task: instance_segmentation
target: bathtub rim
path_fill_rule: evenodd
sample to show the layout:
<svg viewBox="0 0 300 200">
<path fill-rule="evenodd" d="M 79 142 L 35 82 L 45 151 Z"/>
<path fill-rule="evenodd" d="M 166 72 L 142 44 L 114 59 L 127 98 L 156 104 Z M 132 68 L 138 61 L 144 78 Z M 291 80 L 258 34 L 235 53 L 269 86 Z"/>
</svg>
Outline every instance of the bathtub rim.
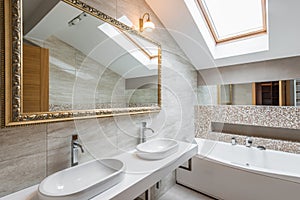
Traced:
<svg viewBox="0 0 300 200">
<path fill-rule="evenodd" d="M 269 177 L 291 182 L 298 184 L 300 184 L 300 174 L 292 173 L 287 173 L 283 171 L 271 169 L 268 169 L 251 165 L 244 165 L 231 162 L 224 159 L 219 158 L 209 155 L 210 151 L 204 155 L 202 154 L 201 153 L 202 146 L 205 141 L 207 141 L 211 143 L 221 143 L 222 145 L 231 146 L 231 144 L 226 142 L 200 138 L 195 138 L 196 143 L 197 141 L 198 147 L 198 152 L 195 157 L 199 159 L 201 159 L 223 165 L 231 168 L 240 170 Z M 294 155 L 294 156 L 299 154 L 290 153 L 281 151 L 271 150 L 266 149 L 265 152 L 284 154 L 284 155 L 289 154 Z M 247 148 L 246 146 L 240 145 L 236 145 L 242 148 Z M 262 150 L 251 148 L 255 151 L 262 151 Z"/>
</svg>

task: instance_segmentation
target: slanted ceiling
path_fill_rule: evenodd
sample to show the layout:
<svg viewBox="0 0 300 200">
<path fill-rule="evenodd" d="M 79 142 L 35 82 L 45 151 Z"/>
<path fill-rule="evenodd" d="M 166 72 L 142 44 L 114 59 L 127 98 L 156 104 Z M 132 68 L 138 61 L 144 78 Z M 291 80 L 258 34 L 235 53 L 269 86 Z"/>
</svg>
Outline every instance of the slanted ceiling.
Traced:
<svg viewBox="0 0 300 200">
<path fill-rule="evenodd" d="M 29 0 L 24 1 L 24 19 L 26 19 L 30 22 L 34 21 L 30 27 L 31 28 L 25 36 L 26 39 L 30 41 L 45 41 L 52 36 L 60 40 L 96 61 L 100 64 L 107 67 L 121 76 L 128 78 L 144 77 L 158 74 L 155 66 L 151 68 L 151 63 L 148 58 L 142 61 L 146 60 L 148 62 L 142 62 L 135 57 L 130 52 L 136 50 L 135 46 L 124 49 L 120 44 L 109 37 L 101 30 L 97 29 L 104 22 L 88 14 L 81 22 L 71 27 L 67 24 L 70 20 L 79 15 L 82 11 L 61 1 L 56 1 L 56 6 L 49 6 L 46 12 L 40 17 L 36 18 L 28 14 L 27 12 L 33 12 L 28 4 L 30 4 Z M 140 38 L 137 37 L 133 39 L 139 42 L 140 45 L 144 43 L 146 47 L 157 47 L 151 43 L 147 42 Z M 41 4 L 40 0 L 35 0 L 33 7 L 41 7 Z M 123 36 L 114 36 L 114 38 L 120 38 Z M 157 62 L 157 59 L 153 59 L 153 63 Z"/>
<path fill-rule="evenodd" d="M 146 0 L 146 1 L 159 18 L 175 40 L 185 53 L 192 63 L 198 70 L 216 67 L 248 63 L 266 60 L 296 56 L 300 55 L 300 43 L 299 39 L 300 31 L 300 26 L 298 26 L 298 19 L 300 19 L 300 14 L 299 10 L 300 6 L 300 1 L 296 0 L 284 0 L 286 1 L 272 0 L 268 0 L 268 15 L 269 47 L 269 51 L 255 53 L 232 57 L 219 59 L 213 59 L 203 38 L 190 13 L 183 0 Z"/>
</svg>

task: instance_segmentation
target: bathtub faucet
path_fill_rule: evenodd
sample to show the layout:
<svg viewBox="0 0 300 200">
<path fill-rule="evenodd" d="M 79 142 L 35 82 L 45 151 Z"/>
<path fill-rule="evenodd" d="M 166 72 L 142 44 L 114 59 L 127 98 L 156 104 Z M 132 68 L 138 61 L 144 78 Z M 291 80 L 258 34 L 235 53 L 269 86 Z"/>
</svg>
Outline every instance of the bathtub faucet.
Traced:
<svg viewBox="0 0 300 200">
<path fill-rule="evenodd" d="M 231 139 L 231 143 L 232 145 L 236 145 L 237 143 L 236 137 L 232 137 Z"/>
<path fill-rule="evenodd" d="M 256 147 L 260 150 L 265 150 L 267 149 L 263 146 L 258 146 Z"/>
<path fill-rule="evenodd" d="M 246 140 L 246 144 L 245 144 L 247 148 L 248 146 L 250 148 L 252 146 L 253 142 L 252 137 L 247 137 Z"/>
</svg>

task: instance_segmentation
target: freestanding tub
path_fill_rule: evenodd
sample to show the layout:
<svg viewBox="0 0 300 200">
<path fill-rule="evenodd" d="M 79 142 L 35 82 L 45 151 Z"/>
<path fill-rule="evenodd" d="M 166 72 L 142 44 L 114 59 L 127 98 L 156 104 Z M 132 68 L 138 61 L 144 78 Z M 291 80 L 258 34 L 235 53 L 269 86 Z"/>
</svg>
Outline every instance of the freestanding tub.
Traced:
<svg viewBox="0 0 300 200">
<path fill-rule="evenodd" d="M 218 199 L 231 200 L 293 200 L 300 199 L 300 155 L 270 150 L 260 150 L 255 147 L 248 148 L 242 145 L 232 145 L 227 143 L 201 139 L 196 139 L 198 146 L 198 154 L 192 160 L 192 171 L 181 169 L 177 169 L 177 183 L 188 187 Z"/>
</svg>

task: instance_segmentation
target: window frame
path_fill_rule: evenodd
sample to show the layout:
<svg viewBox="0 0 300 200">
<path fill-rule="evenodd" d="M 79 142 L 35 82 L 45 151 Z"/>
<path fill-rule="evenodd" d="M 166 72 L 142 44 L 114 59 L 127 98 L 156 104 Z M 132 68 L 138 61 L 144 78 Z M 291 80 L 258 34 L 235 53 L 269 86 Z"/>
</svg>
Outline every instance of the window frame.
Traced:
<svg viewBox="0 0 300 200">
<path fill-rule="evenodd" d="M 204 19 L 213 38 L 216 44 L 218 44 L 232 41 L 258 35 L 267 33 L 267 25 L 266 6 L 266 0 L 261 0 L 262 8 L 262 15 L 263 25 L 262 29 L 251 31 L 244 33 L 219 39 L 215 29 L 211 20 L 205 8 L 205 6 L 202 1 L 204 0 L 195 0 L 197 5 L 198 5 L 199 9 L 203 15 Z"/>
</svg>

